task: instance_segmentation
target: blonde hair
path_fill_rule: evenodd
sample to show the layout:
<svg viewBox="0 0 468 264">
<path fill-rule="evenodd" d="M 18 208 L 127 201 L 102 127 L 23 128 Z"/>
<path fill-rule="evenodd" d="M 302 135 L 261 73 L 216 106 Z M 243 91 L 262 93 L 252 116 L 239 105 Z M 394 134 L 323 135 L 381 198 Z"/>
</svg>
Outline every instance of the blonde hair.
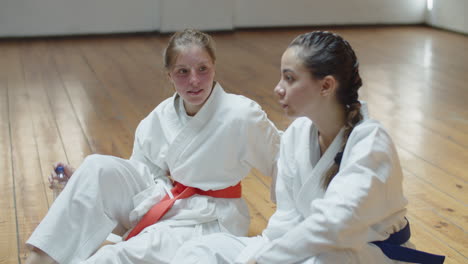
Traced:
<svg viewBox="0 0 468 264">
<path fill-rule="evenodd" d="M 196 45 L 206 50 L 211 58 L 214 64 L 216 60 L 215 48 L 215 44 L 212 38 L 207 34 L 197 30 L 193 29 L 185 29 L 185 30 L 177 32 L 171 36 L 168 45 L 164 51 L 163 55 L 164 59 L 164 66 L 166 70 L 170 70 L 174 64 L 179 54 L 182 49 L 191 45 Z"/>
</svg>

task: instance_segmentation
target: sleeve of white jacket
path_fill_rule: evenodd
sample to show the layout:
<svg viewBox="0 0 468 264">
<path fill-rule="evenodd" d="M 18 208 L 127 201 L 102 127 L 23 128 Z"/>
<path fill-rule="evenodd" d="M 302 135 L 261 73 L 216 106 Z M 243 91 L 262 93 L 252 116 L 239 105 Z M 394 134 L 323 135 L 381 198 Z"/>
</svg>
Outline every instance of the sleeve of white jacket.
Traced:
<svg viewBox="0 0 468 264">
<path fill-rule="evenodd" d="M 387 133 L 379 126 L 370 126 L 362 125 L 356 127 L 348 141 L 339 173 L 335 177 L 330 184 L 323 198 L 312 201 L 311 206 L 311 214 L 300 224 L 286 232 L 284 236 L 274 241 L 257 256 L 257 263 L 294 263 L 319 254 L 337 249 L 359 249 L 368 242 L 369 237 L 373 238 L 379 235 L 369 227 L 388 215 L 387 203 L 390 199 L 386 182 L 396 169 L 400 169 L 399 165 L 393 166 L 397 156 L 391 140 Z"/>
<path fill-rule="evenodd" d="M 280 150 L 280 157 L 278 163 L 278 175 L 276 185 L 277 208 L 274 214 L 269 219 L 267 228 L 263 231 L 262 235 L 271 241 L 280 237 L 300 223 L 302 217 L 297 210 L 293 198 L 293 192 L 292 188 L 293 184 L 293 179 L 297 172 L 295 165 L 295 162 L 291 156 L 292 151 L 288 149 L 286 145 L 284 144 L 285 140 L 282 140 Z M 288 136 L 288 131 L 286 131 L 283 137 L 283 139 Z"/>
<path fill-rule="evenodd" d="M 158 166 L 154 164 L 148 156 L 147 152 L 155 147 L 154 142 L 151 138 L 155 134 L 151 129 L 151 123 L 148 117 L 141 121 L 136 130 L 132 154 L 129 159 L 138 171 L 142 174 L 151 174 L 155 178 L 162 178 L 166 174 Z"/>
<path fill-rule="evenodd" d="M 275 187 L 277 171 L 277 161 L 279 153 L 281 135 L 282 131 L 278 130 L 258 104 L 252 101 L 251 105 L 249 109 L 249 113 L 245 113 L 250 117 L 247 123 L 246 135 L 248 139 L 246 143 L 248 147 L 247 153 L 245 160 L 252 167 L 256 168 L 263 174 L 272 178 L 271 190 L 271 199 L 275 201 L 274 189 Z"/>
</svg>

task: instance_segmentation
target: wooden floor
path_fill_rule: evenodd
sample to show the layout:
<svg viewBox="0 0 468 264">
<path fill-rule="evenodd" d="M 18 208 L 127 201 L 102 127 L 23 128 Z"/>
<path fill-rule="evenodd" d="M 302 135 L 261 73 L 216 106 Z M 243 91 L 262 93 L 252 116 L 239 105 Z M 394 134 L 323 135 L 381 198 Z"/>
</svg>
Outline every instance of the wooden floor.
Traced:
<svg viewBox="0 0 468 264">
<path fill-rule="evenodd" d="M 134 132 L 139 121 L 172 92 L 162 67 L 161 51 L 168 39 L 168 35 L 149 34 L 142 35 L 33 39 L 0 39 L 0 173 L 0 263 L 23 263 L 28 253 L 24 243 L 50 206 L 52 195 L 46 184 L 53 162 L 62 160 L 78 166 L 88 154 L 99 153 L 130 157 Z M 408 217 L 412 223 L 413 241 L 420 249 L 447 255 L 446 263 L 468 263 L 468 208 L 468 36 L 424 27 L 412 26 L 408 27 L 320 28 L 336 31 L 351 43 L 359 56 L 364 85 L 360 92 L 361 98 L 368 101 L 371 116 L 380 120 L 389 130 L 397 146 L 405 176 L 404 187 L 409 202 Z M 273 89 L 279 78 L 279 61 L 282 53 L 292 37 L 315 28 L 259 30 L 239 30 L 235 32 L 213 34 L 218 46 L 217 78 L 228 91 L 245 95 L 259 102 L 279 128 L 284 129 L 292 122 L 284 116 L 273 94 Z M 268 201 L 268 179 L 254 171 L 245 181 L 245 195 L 252 213 L 251 234 L 260 233 L 274 210 L 274 204 Z"/>
</svg>

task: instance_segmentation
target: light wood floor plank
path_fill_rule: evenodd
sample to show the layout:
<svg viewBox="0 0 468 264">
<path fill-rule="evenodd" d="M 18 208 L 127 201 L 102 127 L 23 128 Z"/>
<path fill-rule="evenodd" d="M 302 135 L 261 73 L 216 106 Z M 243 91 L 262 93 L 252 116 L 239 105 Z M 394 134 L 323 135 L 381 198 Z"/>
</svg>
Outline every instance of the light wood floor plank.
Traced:
<svg viewBox="0 0 468 264">
<path fill-rule="evenodd" d="M 468 258 L 468 255 L 466 255 L 465 249 L 468 248 L 468 235 L 464 232 L 462 228 L 451 223 L 444 218 L 439 215 L 432 210 L 422 209 L 424 210 L 411 210 L 408 215 L 413 219 L 418 219 L 423 227 L 436 238 L 445 244 L 449 246 L 454 250 L 461 255 L 466 258 Z"/>
<path fill-rule="evenodd" d="M 48 55 L 47 47 L 43 41 L 37 41 L 24 44 L 21 50 L 21 61 L 23 66 L 24 76 L 24 83 L 27 90 L 28 97 L 34 99 L 29 101 L 30 114 L 31 118 L 35 141 L 37 146 L 38 157 L 41 170 L 37 172 L 41 177 L 47 187 L 47 179 L 53 168 L 53 164 L 58 161 L 68 162 L 61 136 L 58 129 L 54 113 L 51 109 L 51 104 L 55 101 L 54 96 L 50 97 L 46 90 L 52 84 L 47 81 L 46 77 L 50 69 L 44 67 L 43 62 Z M 52 202 L 52 191 L 46 187 L 48 202 L 48 208 Z"/>
<path fill-rule="evenodd" d="M 455 177 L 447 173 L 439 168 L 434 166 L 423 159 L 409 152 L 403 148 L 398 148 L 398 151 L 401 162 L 403 168 L 423 181 L 424 181 L 462 204 L 468 204 L 468 196 L 465 189 L 467 187 L 466 182 L 462 181 Z"/>
<path fill-rule="evenodd" d="M 0 263 L 14 263 L 19 262 L 18 245 L 17 221 L 15 187 L 15 182 L 12 165 L 12 150 L 10 124 L 8 84 L 8 76 L 7 68 L 10 67 L 4 59 L 0 61 L 0 158 L 1 156 L 0 165 L 0 190 L 2 197 L 0 200 L 0 234 L 2 234 L 0 241 Z M 5 45 L 0 45 L 0 58 L 6 58 L 5 50 Z"/>
<path fill-rule="evenodd" d="M 83 130 L 88 139 L 92 153 L 109 154 L 120 156 L 128 153 L 129 149 L 122 149 L 120 144 L 114 138 L 114 134 L 108 131 L 117 131 L 112 112 L 114 107 L 108 105 L 108 97 L 101 84 L 94 74 L 81 50 L 81 45 L 80 41 L 72 41 L 64 43 L 66 45 L 56 45 L 57 53 L 55 60 L 60 70 L 60 73 L 72 105 L 76 112 L 78 119 Z"/>
<path fill-rule="evenodd" d="M 11 132 L 13 167 L 13 173 L 15 180 L 16 219 L 18 226 L 19 257 L 24 260 L 27 253 L 25 242 L 32 232 L 34 228 L 41 220 L 48 208 L 45 185 L 42 177 L 35 132 L 33 122 L 33 114 L 31 111 L 30 104 L 34 99 L 28 92 L 24 76 L 24 69 L 21 60 L 21 49 L 25 44 L 21 42 L 14 42 L 12 45 L 6 48 L 4 58 L 9 67 L 6 69 L 8 73 L 9 101 L 10 126 Z"/>
<path fill-rule="evenodd" d="M 463 230 L 467 230 L 468 226 L 466 205 L 462 204 L 446 194 L 437 189 L 438 188 L 427 183 L 408 171 L 404 171 L 405 181 L 405 194 L 409 201 L 408 210 L 425 209 L 432 209 L 437 213 Z"/>
<path fill-rule="evenodd" d="M 438 239 L 425 228 L 433 228 L 426 226 L 415 218 L 409 217 L 409 220 L 412 224 L 411 230 L 412 234 L 412 241 L 416 246 L 417 249 L 422 250 L 436 254 L 441 254 L 446 256 L 444 264 L 462 264 L 466 263 L 466 257 L 457 252 L 448 245 Z M 466 249 L 463 251 L 466 252 Z"/>
</svg>

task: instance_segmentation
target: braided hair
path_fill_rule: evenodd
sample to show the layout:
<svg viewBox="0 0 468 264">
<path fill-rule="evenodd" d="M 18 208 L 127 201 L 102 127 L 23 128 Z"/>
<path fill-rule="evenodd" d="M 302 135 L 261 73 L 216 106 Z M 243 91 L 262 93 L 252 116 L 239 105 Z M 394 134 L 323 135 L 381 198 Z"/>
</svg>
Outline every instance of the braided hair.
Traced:
<svg viewBox="0 0 468 264">
<path fill-rule="evenodd" d="M 323 188 L 326 189 L 333 178 L 338 172 L 342 156 L 348 139 L 353 129 L 363 118 L 360 112 L 361 105 L 358 99 L 358 89 L 362 86 L 362 82 L 359 72 L 359 64 L 355 53 L 349 43 L 337 34 L 325 31 L 315 31 L 300 35 L 293 40 L 289 46 L 299 48 L 297 55 L 301 59 L 303 64 L 310 72 L 314 78 L 321 79 L 329 75 L 333 76 L 337 80 L 339 85 L 336 92 L 337 99 L 344 108 L 346 116 L 346 121 L 344 129 L 344 139 L 340 151 L 335 158 L 335 162 L 329 169 L 322 179 Z"/>
</svg>

